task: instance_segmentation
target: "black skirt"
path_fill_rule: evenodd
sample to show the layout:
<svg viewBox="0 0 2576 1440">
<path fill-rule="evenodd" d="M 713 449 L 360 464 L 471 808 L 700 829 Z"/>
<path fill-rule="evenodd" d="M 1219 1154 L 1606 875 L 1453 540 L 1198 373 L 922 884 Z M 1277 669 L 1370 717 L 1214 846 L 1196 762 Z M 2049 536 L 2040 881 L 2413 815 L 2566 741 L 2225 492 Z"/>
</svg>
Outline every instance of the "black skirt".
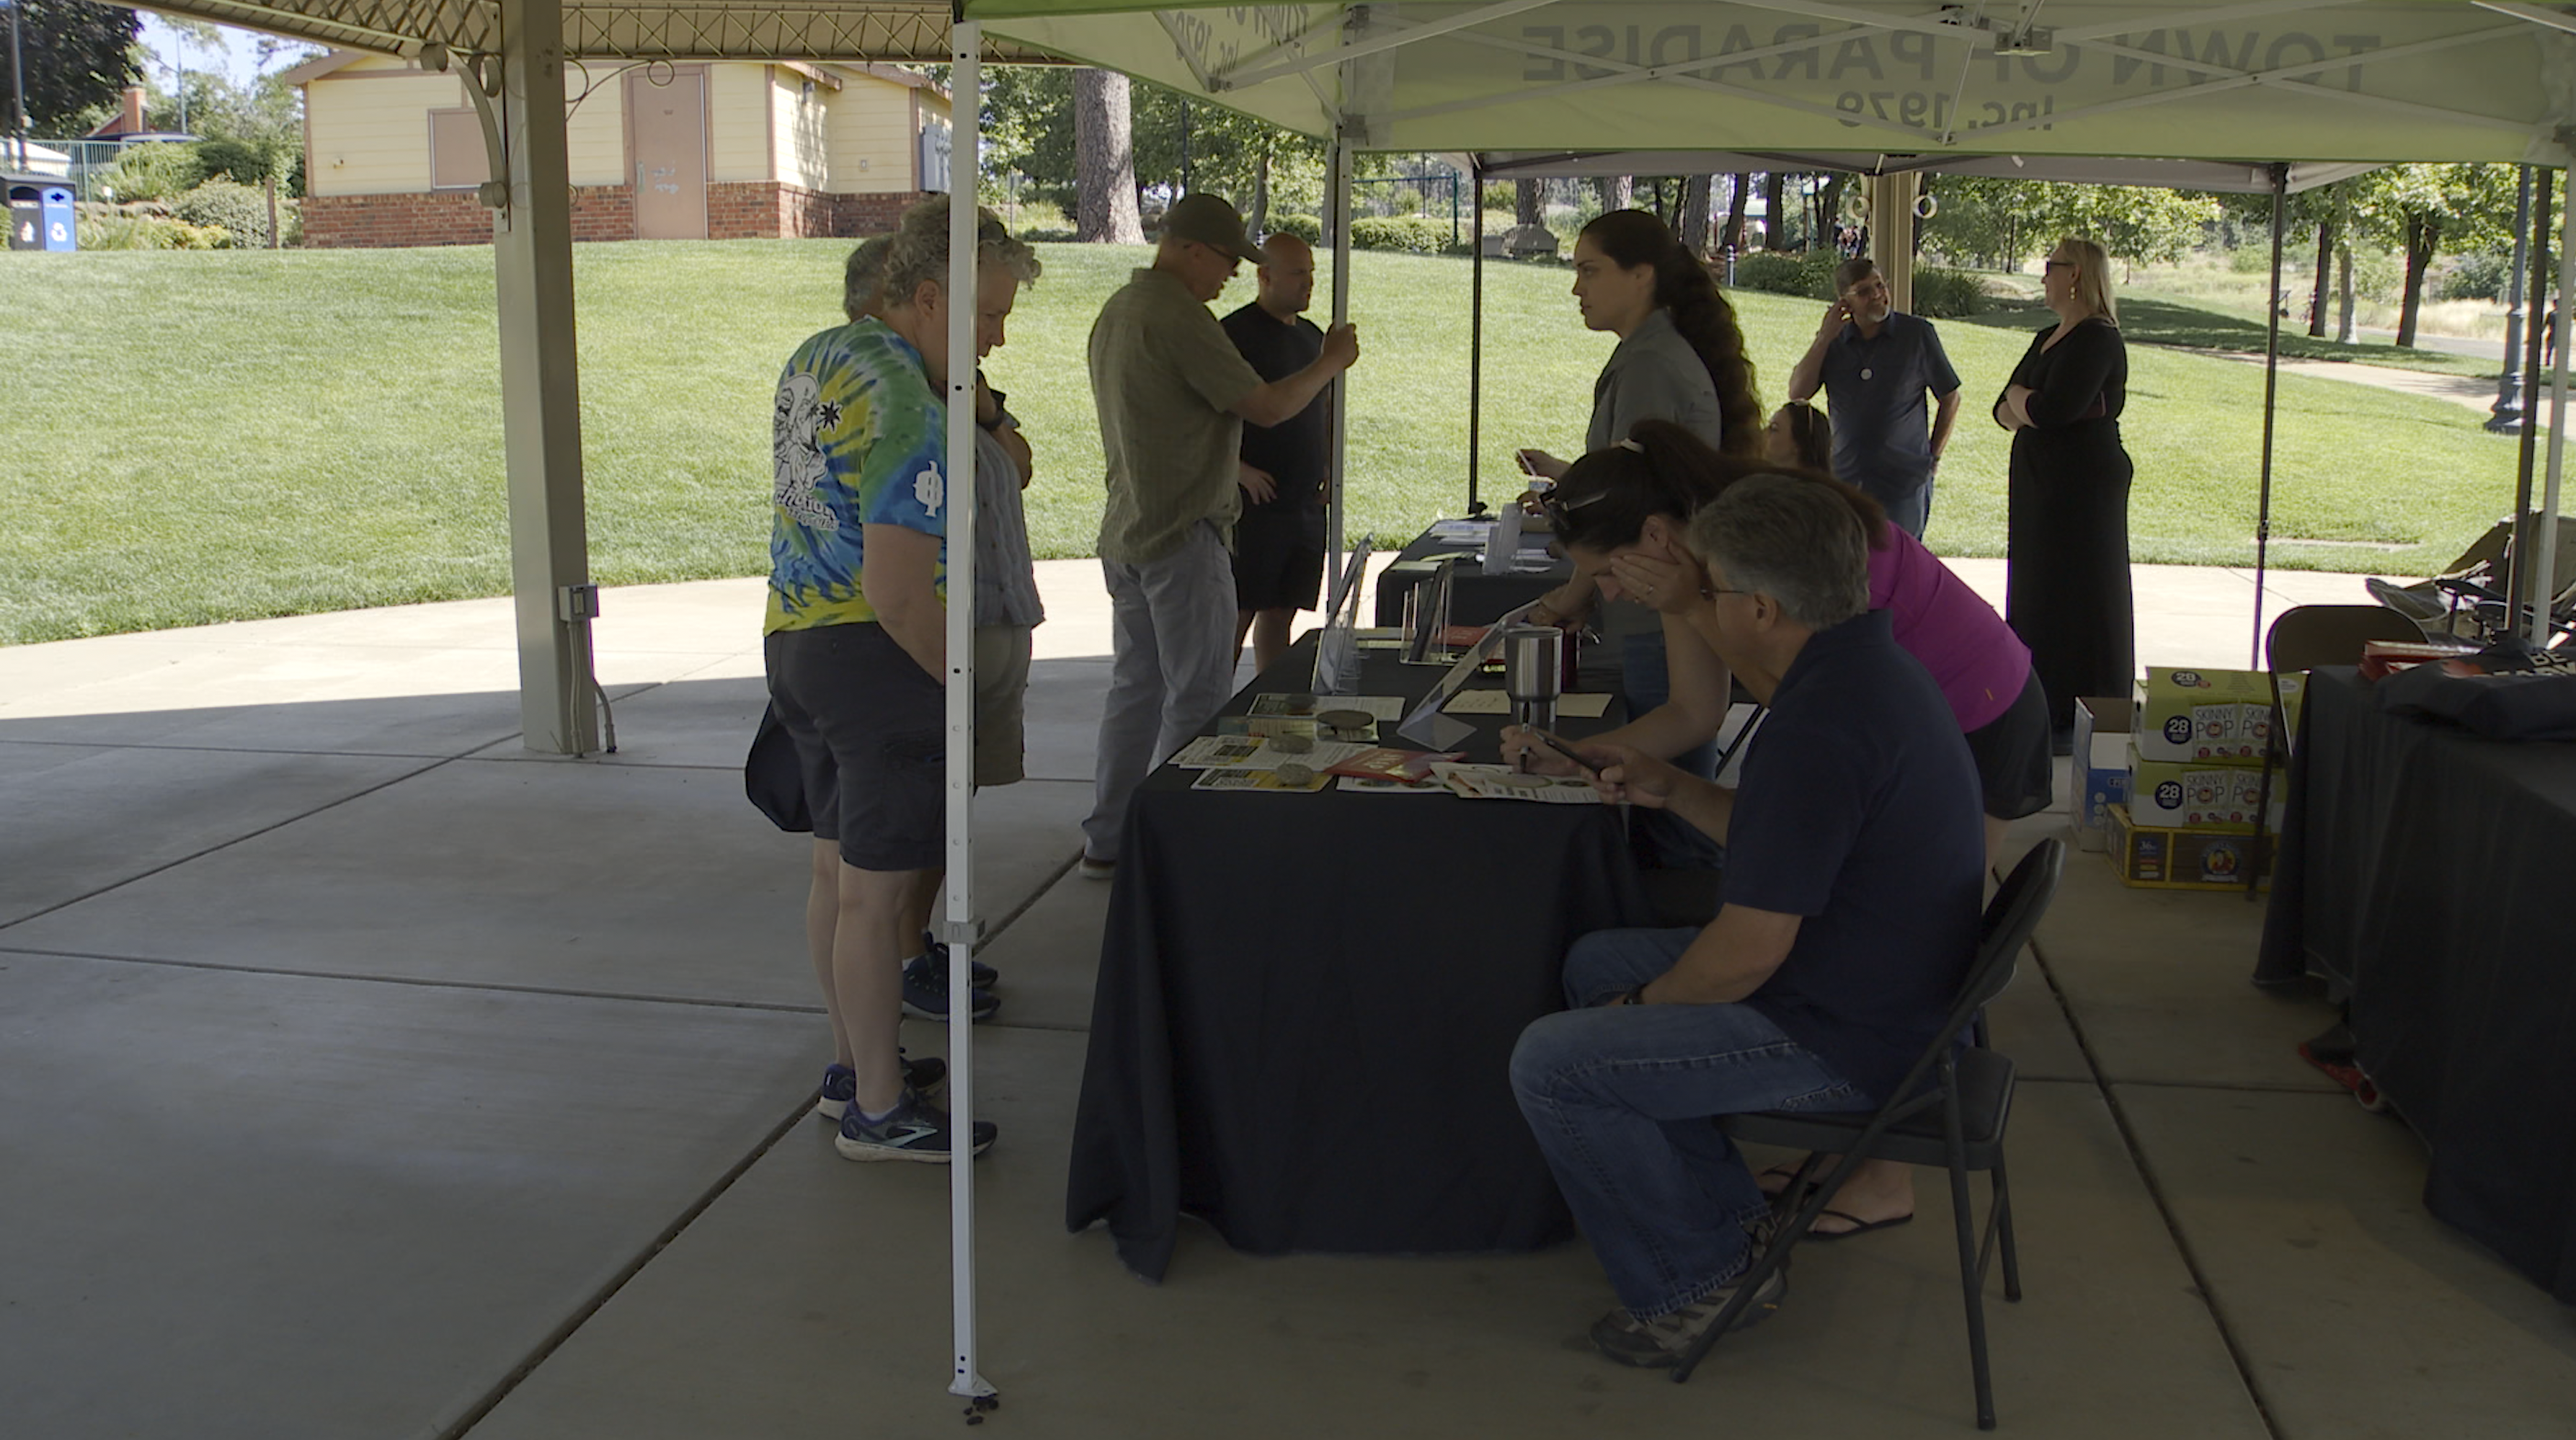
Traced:
<svg viewBox="0 0 2576 1440">
<path fill-rule="evenodd" d="M 2028 647 L 2056 730 L 2070 727 L 2077 697 L 2130 695 L 2135 668 L 2133 612 L 2127 522 L 2132 463 L 2121 443 L 2117 419 L 2101 418 L 2048 428 L 2023 428 L 2014 435 L 2009 473 L 2007 621 Z"/>
</svg>

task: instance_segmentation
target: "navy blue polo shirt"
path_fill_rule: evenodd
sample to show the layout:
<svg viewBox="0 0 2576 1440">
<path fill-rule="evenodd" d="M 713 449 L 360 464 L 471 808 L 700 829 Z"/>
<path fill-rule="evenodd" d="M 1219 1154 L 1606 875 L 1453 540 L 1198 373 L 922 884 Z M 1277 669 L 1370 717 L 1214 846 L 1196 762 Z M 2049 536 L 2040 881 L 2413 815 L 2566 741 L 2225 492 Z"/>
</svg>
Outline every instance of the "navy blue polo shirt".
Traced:
<svg viewBox="0 0 2576 1440">
<path fill-rule="evenodd" d="M 1835 474 L 1885 502 L 1901 500 L 1922 488 L 1933 475 L 1926 398 L 1955 392 L 1961 384 L 1930 321 L 1896 311 L 1891 313 L 1875 338 L 1864 337 L 1856 324 L 1846 324 L 1827 349 L 1820 368 L 1833 428 Z"/>
<path fill-rule="evenodd" d="M 1889 612 L 1873 611 L 1810 637 L 1776 688 L 1769 716 L 1748 751 L 1729 827 L 1723 898 L 1728 903 L 1804 917 L 1788 958 L 1746 1001 L 1876 1099 L 1884 1100 L 1944 1021 L 1973 956 L 1982 904 L 1984 841 L 1978 775 L 1957 722 L 1927 670 L 1893 641 Z"/>
</svg>

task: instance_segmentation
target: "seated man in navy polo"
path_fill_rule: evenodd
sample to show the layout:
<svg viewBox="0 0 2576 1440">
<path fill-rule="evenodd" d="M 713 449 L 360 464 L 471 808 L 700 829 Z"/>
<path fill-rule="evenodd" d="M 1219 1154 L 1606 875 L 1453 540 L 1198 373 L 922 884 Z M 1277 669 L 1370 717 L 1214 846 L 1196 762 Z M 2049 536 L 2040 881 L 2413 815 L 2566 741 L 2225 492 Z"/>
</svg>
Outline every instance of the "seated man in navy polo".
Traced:
<svg viewBox="0 0 2576 1440">
<path fill-rule="evenodd" d="M 1708 1116 L 1774 1109 L 1867 1110 L 1882 1101 L 1938 1031 L 1973 955 L 1983 887 L 1979 781 L 1957 725 L 1930 675 L 1892 640 L 1888 613 L 1867 611 L 1866 535 L 1849 499 L 1835 485 L 1760 475 L 1734 484 L 1692 518 L 1688 539 L 1706 570 L 1695 626 L 1771 714 L 1751 747 L 1733 791 L 1618 746 L 1582 746 L 1615 798 L 1672 811 L 1728 847 L 1722 910 L 1706 928 L 1595 932 L 1572 948 L 1563 982 L 1572 1009 L 1535 1021 L 1517 1042 L 1510 1073 L 1520 1106 L 1622 1304 L 1592 1327 L 1593 1343 L 1624 1364 L 1669 1366 L 1714 1319 L 1753 1260 L 1753 1228 L 1768 1212 L 1754 1175 Z M 1748 1324 L 1776 1309 L 1786 1278 L 1775 1272 L 1743 1317 Z"/>
</svg>

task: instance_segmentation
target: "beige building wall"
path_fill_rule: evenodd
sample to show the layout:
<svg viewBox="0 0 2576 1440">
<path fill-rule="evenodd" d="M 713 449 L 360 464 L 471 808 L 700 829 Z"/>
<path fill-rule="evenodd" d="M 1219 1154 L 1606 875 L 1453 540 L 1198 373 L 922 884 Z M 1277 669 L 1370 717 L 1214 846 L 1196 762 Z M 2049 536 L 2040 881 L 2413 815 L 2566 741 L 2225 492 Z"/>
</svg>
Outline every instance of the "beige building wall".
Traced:
<svg viewBox="0 0 2576 1440">
<path fill-rule="evenodd" d="M 613 77 L 607 75 L 619 62 L 591 62 L 601 79 L 598 85 L 567 118 L 567 153 L 570 183 L 577 186 L 601 186 L 633 183 L 627 151 L 624 85 L 641 77 L 641 70 Z M 567 65 L 566 79 L 568 99 L 585 83 L 580 67 Z"/>
<path fill-rule="evenodd" d="M 466 105 L 462 84 L 455 76 L 415 72 L 399 61 L 386 60 L 375 66 L 362 62 L 307 86 L 307 122 L 312 141 L 307 190 L 316 195 L 348 195 L 429 191 L 432 185 L 428 111 Z"/>
<path fill-rule="evenodd" d="M 775 93 L 771 66 L 751 64 L 714 64 L 709 67 L 708 93 L 710 117 L 708 178 L 712 182 L 762 182 L 778 178 L 773 167 L 771 106 Z"/>
<path fill-rule="evenodd" d="M 914 90 L 868 77 L 853 77 L 833 98 L 828 110 L 828 135 L 832 164 L 828 188 L 835 193 L 880 193 L 916 190 L 916 150 L 918 130 L 913 97 L 920 94 L 926 107 L 937 102 L 931 92 Z"/>
<path fill-rule="evenodd" d="M 776 180 L 819 192 L 830 187 L 830 164 L 827 117 L 838 96 L 816 84 L 809 92 L 805 78 L 792 71 L 773 66 L 770 83 L 774 144 L 777 161 Z"/>
</svg>

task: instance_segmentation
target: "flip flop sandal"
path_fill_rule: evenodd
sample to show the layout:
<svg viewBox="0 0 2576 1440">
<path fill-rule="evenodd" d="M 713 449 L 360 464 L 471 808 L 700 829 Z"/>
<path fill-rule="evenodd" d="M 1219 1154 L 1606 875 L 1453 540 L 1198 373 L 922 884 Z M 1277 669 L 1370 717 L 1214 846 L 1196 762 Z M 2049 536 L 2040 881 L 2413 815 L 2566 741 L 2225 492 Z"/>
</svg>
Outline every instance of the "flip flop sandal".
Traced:
<svg viewBox="0 0 2576 1440">
<path fill-rule="evenodd" d="M 1858 1217 L 1836 1209 L 1828 1208 L 1820 1212 L 1818 1219 L 1830 1217 L 1846 1222 L 1851 1228 L 1833 1231 L 1810 1228 L 1804 1238 L 1816 1242 L 1833 1242 L 1845 1240 L 1868 1233 L 1904 1225 L 1914 1218 L 1912 1213 L 1877 1221 L 1863 1221 Z"/>
</svg>

